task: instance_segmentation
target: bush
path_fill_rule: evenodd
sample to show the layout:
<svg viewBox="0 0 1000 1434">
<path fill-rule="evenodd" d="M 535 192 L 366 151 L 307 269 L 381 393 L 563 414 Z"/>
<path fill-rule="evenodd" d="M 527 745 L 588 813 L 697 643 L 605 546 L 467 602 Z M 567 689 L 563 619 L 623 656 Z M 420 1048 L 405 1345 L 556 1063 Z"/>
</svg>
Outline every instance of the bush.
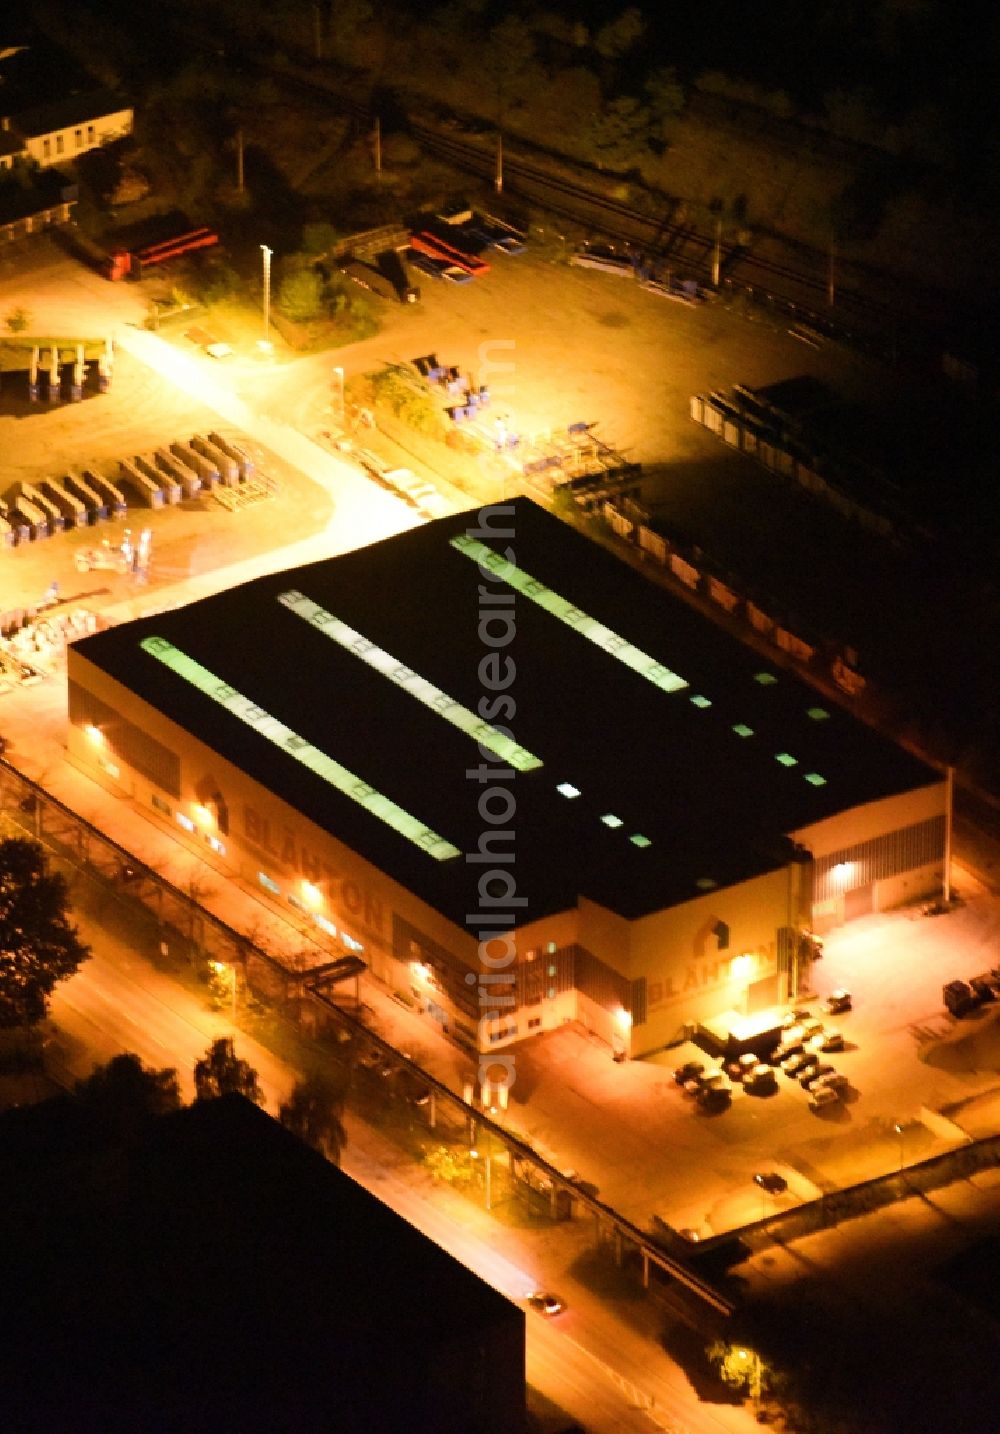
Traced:
<svg viewBox="0 0 1000 1434">
<path fill-rule="evenodd" d="M 18 306 L 8 312 L 5 319 L 5 324 L 8 331 L 13 334 L 24 332 L 27 328 L 31 320 L 31 315 L 25 308 Z"/>
<path fill-rule="evenodd" d="M 433 436 L 440 436 L 443 426 L 442 413 L 431 396 L 420 391 L 410 380 L 406 371 L 397 367 L 389 367 L 372 378 L 372 389 L 375 403 L 389 409 L 395 416 L 415 430 Z"/>
<path fill-rule="evenodd" d="M 286 275 L 280 282 L 278 304 L 283 313 L 294 322 L 309 322 L 322 316 L 325 307 L 322 278 L 313 268 L 301 268 Z"/>
</svg>

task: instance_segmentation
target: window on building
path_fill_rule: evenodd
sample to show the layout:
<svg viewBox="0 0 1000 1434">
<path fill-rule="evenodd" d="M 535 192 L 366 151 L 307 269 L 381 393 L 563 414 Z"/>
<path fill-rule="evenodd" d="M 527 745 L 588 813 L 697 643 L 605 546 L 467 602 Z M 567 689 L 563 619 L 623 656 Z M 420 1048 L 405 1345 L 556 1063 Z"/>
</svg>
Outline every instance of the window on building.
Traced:
<svg viewBox="0 0 1000 1434">
<path fill-rule="evenodd" d="M 226 850 L 224 843 L 216 837 L 207 833 L 206 838 L 207 843 L 214 852 L 221 856 L 225 856 Z"/>
<path fill-rule="evenodd" d="M 730 932 L 728 924 L 719 920 L 713 928 L 713 935 L 715 936 L 717 944 L 717 949 L 721 951 L 729 949 L 730 940 Z"/>
<path fill-rule="evenodd" d="M 547 973 L 550 978 L 556 976 L 557 972 L 557 968 L 555 964 L 549 964 L 547 968 Z"/>
<path fill-rule="evenodd" d="M 79 149 L 82 147 L 83 141 L 83 133 L 82 128 L 77 128 L 74 133 L 75 148 Z"/>
<path fill-rule="evenodd" d="M 195 822 L 184 813 L 178 811 L 175 815 L 175 819 L 180 826 L 185 830 L 191 833 L 195 832 Z"/>
<path fill-rule="evenodd" d="M 556 991 L 555 987 L 549 987 L 547 993 L 547 998 L 553 1001 L 556 997 Z"/>
<path fill-rule="evenodd" d="M 489 1038 L 491 1044 L 499 1043 L 499 1041 L 516 1037 L 518 1029 L 516 1024 L 512 1023 L 499 1029 L 491 1030 Z"/>
<path fill-rule="evenodd" d="M 89 144 L 93 144 L 95 141 L 95 126 L 92 124 L 88 124 L 87 129 L 87 140 Z"/>
<path fill-rule="evenodd" d="M 268 874 L 258 871 L 257 876 L 259 884 L 266 890 L 274 894 L 280 894 L 280 886 Z"/>
<path fill-rule="evenodd" d="M 536 1017 L 528 1020 L 527 1025 L 529 1030 L 538 1028 L 541 1024 L 541 1017 Z"/>
<path fill-rule="evenodd" d="M 556 954 L 557 946 L 554 941 L 549 941 L 547 944 L 547 953 L 550 955 Z"/>
<path fill-rule="evenodd" d="M 56 136 L 56 154 L 61 155 L 64 151 L 64 137 L 61 133 Z"/>
<path fill-rule="evenodd" d="M 42 145 L 43 159 L 48 160 L 51 156 L 51 139 L 47 137 L 43 139 Z"/>
<path fill-rule="evenodd" d="M 151 796 L 151 804 L 155 810 L 168 817 L 172 815 L 172 808 L 166 801 L 154 792 Z"/>
</svg>

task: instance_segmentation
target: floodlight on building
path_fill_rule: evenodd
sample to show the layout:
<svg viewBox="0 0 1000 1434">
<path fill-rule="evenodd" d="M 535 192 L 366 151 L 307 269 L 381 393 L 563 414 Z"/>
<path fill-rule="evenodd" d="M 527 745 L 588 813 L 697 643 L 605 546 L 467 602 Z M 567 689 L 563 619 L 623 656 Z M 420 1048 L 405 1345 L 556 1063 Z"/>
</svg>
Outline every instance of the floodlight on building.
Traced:
<svg viewBox="0 0 1000 1434">
<path fill-rule="evenodd" d="M 854 862 L 845 861 L 837 863 L 833 866 L 831 874 L 834 880 L 839 885 L 844 887 L 850 879 L 854 870 Z"/>
<path fill-rule="evenodd" d="M 90 742 L 95 745 L 102 745 L 104 741 L 104 734 L 100 728 L 93 724 L 87 724 L 84 729 L 87 737 Z"/>
<path fill-rule="evenodd" d="M 192 803 L 192 812 L 198 824 L 204 827 L 210 827 L 214 822 L 214 817 L 210 808 L 206 805 L 202 803 Z"/>
<path fill-rule="evenodd" d="M 307 879 L 302 879 L 300 886 L 302 896 L 305 902 L 312 908 L 320 907 L 323 903 L 324 899 L 321 889 L 315 884 Z"/>
<path fill-rule="evenodd" d="M 753 967 L 753 957 L 751 953 L 741 953 L 732 959 L 730 965 L 730 972 L 732 977 L 738 979 L 747 977 L 750 973 Z"/>
<path fill-rule="evenodd" d="M 623 1032 L 627 1032 L 631 1030 L 633 1020 L 631 1012 L 624 1008 L 618 1008 L 614 1014 L 615 1023 L 619 1030 Z"/>
</svg>

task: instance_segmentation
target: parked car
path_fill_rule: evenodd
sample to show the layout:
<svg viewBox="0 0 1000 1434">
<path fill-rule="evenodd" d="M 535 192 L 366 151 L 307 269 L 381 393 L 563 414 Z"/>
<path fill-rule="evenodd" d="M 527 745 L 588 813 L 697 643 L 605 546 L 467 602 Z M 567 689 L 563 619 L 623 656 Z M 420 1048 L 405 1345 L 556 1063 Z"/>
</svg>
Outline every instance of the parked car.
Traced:
<svg viewBox="0 0 1000 1434">
<path fill-rule="evenodd" d="M 834 1030 L 824 1030 L 810 1037 L 806 1043 L 806 1049 L 815 1052 L 831 1053 L 844 1050 L 845 1046 L 844 1038 L 841 1032 Z"/>
<path fill-rule="evenodd" d="M 812 1062 L 814 1058 L 802 1050 L 785 1058 L 781 1063 L 781 1068 L 785 1074 L 791 1078 L 796 1078 L 804 1068 Z"/>
<path fill-rule="evenodd" d="M 852 997 L 850 992 L 843 988 L 836 988 L 825 1000 L 822 1005 L 822 1010 L 828 1014 L 839 1014 L 852 1010 Z"/>
<path fill-rule="evenodd" d="M 788 1182 L 783 1176 L 776 1172 L 754 1174 L 754 1182 L 763 1190 L 772 1195 L 783 1193 L 788 1187 Z"/>
<path fill-rule="evenodd" d="M 807 1043 L 809 1039 L 823 1031 L 823 1022 L 815 1018 L 811 1018 L 802 1023 L 802 1029 L 804 1039 Z"/>
<path fill-rule="evenodd" d="M 548 1317 L 561 1313 L 565 1308 L 564 1302 L 558 1297 L 551 1293 L 542 1291 L 533 1291 L 527 1297 L 527 1302 L 534 1309 Z"/>
<path fill-rule="evenodd" d="M 782 1018 L 782 1027 L 784 1031 L 810 1018 L 811 1014 L 809 1010 L 804 1008 L 798 1008 L 787 1011 Z"/>
<path fill-rule="evenodd" d="M 809 1107 L 812 1112 L 817 1112 L 829 1106 L 840 1104 L 841 1098 L 839 1091 L 826 1084 L 810 1094 Z"/>
<path fill-rule="evenodd" d="M 744 1088 L 749 1094 L 762 1095 L 771 1093 L 777 1089 L 777 1081 L 774 1069 L 766 1063 L 761 1063 L 754 1067 L 744 1078 Z"/>
<path fill-rule="evenodd" d="M 744 1076 L 753 1070 L 760 1062 L 759 1056 L 754 1052 L 744 1052 L 738 1058 L 737 1063 L 741 1073 Z"/>
<path fill-rule="evenodd" d="M 848 1077 L 841 1072 L 831 1071 L 822 1075 L 818 1075 L 806 1088 L 812 1093 L 821 1088 L 828 1088 L 841 1094 L 849 1088 L 850 1082 Z"/>
<path fill-rule="evenodd" d="M 968 984 L 980 1003 L 992 1001 L 996 998 L 997 993 L 992 980 L 987 977 L 973 977 Z"/>
<path fill-rule="evenodd" d="M 811 1088 L 812 1083 L 822 1076 L 834 1073 L 834 1067 L 828 1063 L 818 1062 L 805 1068 L 799 1076 L 800 1084 L 805 1088 Z"/>
<path fill-rule="evenodd" d="M 730 1105 L 732 1096 L 732 1086 L 727 1082 L 723 1083 L 715 1083 L 701 1090 L 697 1098 L 700 1108 L 706 1111 L 713 1111 L 725 1109 Z"/>
<path fill-rule="evenodd" d="M 945 1006 L 951 1014 L 957 1017 L 961 1017 L 977 1007 L 978 1001 L 970 985 L 962 980 L 953 980 L 945 985 L 943 989 L 943 998 Z"/>
<path fill-rule="evenodd" d="M 674 1070 L 674 1079 L 677 1084 L 682 1086 L 687 1082 L 696 1079 L 704 1073 L 705 1069 L 704 1063 L 696 1060 L 688 1060 Z"/>
</svg>

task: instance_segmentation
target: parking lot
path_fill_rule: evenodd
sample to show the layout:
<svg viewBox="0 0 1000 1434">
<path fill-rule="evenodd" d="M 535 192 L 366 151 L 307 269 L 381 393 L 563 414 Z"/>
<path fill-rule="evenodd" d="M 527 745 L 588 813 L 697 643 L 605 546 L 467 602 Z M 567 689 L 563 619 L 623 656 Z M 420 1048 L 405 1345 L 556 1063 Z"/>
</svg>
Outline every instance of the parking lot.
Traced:
<svg viewBox="0 0 1000 1434">
<path fill-rule="evenodd" d="M 674 1081 L 674 1068 L 690 1058 L 714 1064 L 692 1044 L 681 1045 L 648 1061 L 616 1066 L 607 1047 L 573 1026 L 515 1048 L 517 1070 L 508 1117 L 563 1169 L 572 1169 L 608 1203 L 647 1229 L 654 1216 L 707 1237 L 828 1191 L 937 1154 L 994 1122 L 1000 1102 L 1000 1006 L 992 1005 L 958 1023 L 943 1010 L 942 984 L 955 975 L 973 975 L 997 963 L 1000 903 L 970 887 L 968 901 L 944 917 L 922 917 L 917 908 L 865 918 L 828 936 L 824 958 L 814 969 L 819 993 L 844 985 L 855 995 L 851 1013 L 820 1018 L 845 1036 L 845 1051 L 823 1057 L 851 1081 L 845 1100 L 817 1114 L 810 1112 L 808 1093 L 779 1070 L 774 1095 L 751 1096 L 734 1082 L 732 1105 L 718 1114 L 705 1114 Z M 788 1181 L 788 1193 L 771 1196 L 754 1184 L 754 1174 L 776 1171 Z M 947 1115 L 931 1128 L 920 1119 L 924 1107 Z M 820 1015 L 820 999 L 801 1003 Z"/>
</svg>

